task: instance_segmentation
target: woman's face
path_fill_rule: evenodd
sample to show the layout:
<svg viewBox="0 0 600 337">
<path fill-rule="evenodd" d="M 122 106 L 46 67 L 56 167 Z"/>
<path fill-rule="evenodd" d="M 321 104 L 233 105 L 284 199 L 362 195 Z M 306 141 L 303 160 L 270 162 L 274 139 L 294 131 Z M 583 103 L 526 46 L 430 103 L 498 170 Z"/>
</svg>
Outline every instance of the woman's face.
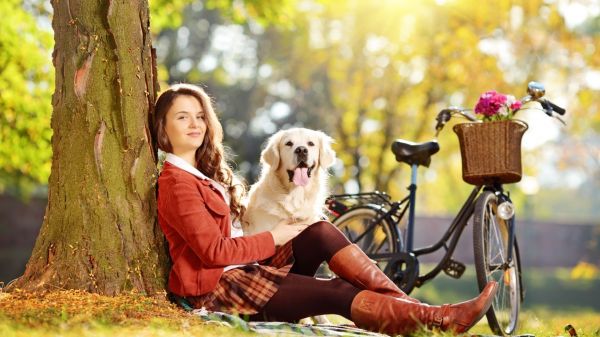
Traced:
<svg viewBox="0 0 600 337">
<path fill-rule="evenodd" d="M 205 114 L 199 101 L 194 96 L 186 95 L 180 95 L 175 98 L 172 105 L 165 116 L 165 131 L 172 147 L 173 154 L 180 156 L 193 155 L 198 148 L 202 145 L 206 130 Z"/>
</svg>

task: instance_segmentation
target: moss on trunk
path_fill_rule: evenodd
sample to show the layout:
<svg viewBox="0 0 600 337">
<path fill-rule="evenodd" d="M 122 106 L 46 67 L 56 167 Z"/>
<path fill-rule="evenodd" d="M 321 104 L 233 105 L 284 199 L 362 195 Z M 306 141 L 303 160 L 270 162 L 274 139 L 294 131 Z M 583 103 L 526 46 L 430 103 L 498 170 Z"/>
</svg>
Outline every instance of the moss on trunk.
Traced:
<svg viewBox="0 0 600 337">
<path fill-rule="evenodd" d="M 164 238 L 157 224 L 155 192 L 156 171 L 155 160 L 149 142 L 148 122 L 157 89 L 153 68 L 153 57 L 149 27 L 148 1 L 144 0 L 127 1 L 93 0 L 80 1 L 56 0 L 52 2 L 54 10 L 53 25 L 55 34 L 54 65 L 56 69 L 56 87 L 53 99 L 53 112 L 51 124 L 54 132 L 52 140 L 53 155 L 46 215 L 32 254 L 23 276 L 15 283 L 15 287 L 30 289 L 80 289 L 107 294 L 115 294 L 133 289 L 149 293 L 164 290 L 168 266 Z"/>
</svg>

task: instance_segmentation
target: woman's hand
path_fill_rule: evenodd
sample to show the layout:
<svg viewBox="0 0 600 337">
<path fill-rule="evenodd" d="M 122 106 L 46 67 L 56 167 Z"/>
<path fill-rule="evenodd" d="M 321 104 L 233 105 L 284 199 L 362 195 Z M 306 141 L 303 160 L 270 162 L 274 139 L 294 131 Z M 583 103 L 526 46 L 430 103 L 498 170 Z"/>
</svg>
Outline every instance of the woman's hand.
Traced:
<svg viewBox="0 0 600 337">
<path fill-rule="evenodd" d="M 310 225 L 306 224 L 299 225 L 297 224 L 290 225 L 289 221 L 285 220 L 277 224 L 277 226 L 270 231 L 273 237 L 276 247 L 284 244 L 295 237 L 306 228 Z"/>
</svg>

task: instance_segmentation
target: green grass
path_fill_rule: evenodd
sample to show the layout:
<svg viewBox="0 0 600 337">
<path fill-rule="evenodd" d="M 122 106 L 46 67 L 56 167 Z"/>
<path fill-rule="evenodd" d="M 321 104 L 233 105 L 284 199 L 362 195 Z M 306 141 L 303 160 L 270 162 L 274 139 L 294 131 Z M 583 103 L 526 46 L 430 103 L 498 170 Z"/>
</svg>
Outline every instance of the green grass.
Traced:
<svg viewBox="0 0 600 337">
<path fill-rule="evenodd" d="M 90 336 L 162 336 L 166 337 L 193 336 L 220 337 L 257 335 L 237 329 L 204 324 L 197 318 L 177 308 L 162 298 L 151 298 L 133 294 L 116 297 L 108 297 L 74 291 L 37 295 L 24 293 L 0 294 L 0 337 L 43 336 L 85 337 Z M 600 337 L 600 279 L 572 280 L 567 270 L 556 270 L 530 269 L 525 275 L 527 294 L 520 317 L 519 333 L 540 336 L 569 336 L 563 329 L 569 323 L 575 327 L 580 337 Z M 435 304 L 461 301 L 477 295 L 473 268 L 469 267 L 461 279 L 457 280 L 441 275 L 421 288 L 415 290 L 412 295 L 428 303 Z M 471 330 L 470 334 L 492 335 L 484 319 Z M 415 336 L 447 336 L 449 335 L 423 331 Z M 336 315 L 333 320 L 339 322 L 345 321 Z"/>
<path fill-rule="evenodd" d="M 235 335 L 239 336 L 254 335 L 244 331 L 216 325 L 207 325 L 196 317 L 180 309 L 167 301 L 164 296 L 148 297 L 135 293 L 111 297 L 77 291 L 63 291 L 50 293 L 34 294 L 23 292 L 17 292 L 8 294 L 0 292 L 0 337 L 41 336 L 63 336 L 67 337 L 92 336 L 201 336 L 214 337 Z"/>
<path fill-rule="evenodd" d="M 529 268 L 524 270 L 523 277 L 525 292 L 525 299 L 522 305 L 519 321 L 518 334 L 532 334 L 538 336 L 569 336 L 564 330 L 565 325 L 570 324 L 575 327 L 579 336 L 600 337 L 600 278 L 596 278 L 585 280 L 571 278 L 569 269 L 563 268 L 555 269 Z M 443 273 L 420 288 L 416 288 L 410 295 L 428 303 L 437 304 L 463 301 L 477 295 L 477 287 L 474 266 L 467 266 L 465 273 L 460 279 L 453 279 Z M 492 334 L 485 319 L 470 331 L 479 334 Z M 433 266 L 421 266 L 422 273 Z"/>
<path fill-rule="evenodd" d="M 594 311 L 600 313 L 600 277 L 585 280 L 579 279 L 571 279 L 570 274 L 570 269 L 562 268 L 555 269 L 533 268 L 523 270 L 523 281 L 525 292 L 525 299 L 523 303 L 523 309 L 547 309 L 551 311 Z M 442 273 L 420 288 L 415 288 L 411 295 L 432 304 L 462 301 L 477 295 L 477 286 L 474 266 L 467 266 L 465 273 L 460 279 L 454 279 Z M 421 267 L 421 273 L 426 272 L 432 266 L 426 265 Z"/>
<path fill-rule="evenodd" d="M 231 336 L 255 336 L 255 334 L 226 327 L 193 324 L 189 321 L 179 322 L 179 326 L 168 320 L 153 320 L 149 321 L 144 324 L 129 325 L 104 324 L 93 321 L 82 324 L 65 324 L 60 326 L 32 328 L 10 323 L 0 319 L 0 336 L 7 337 L 50 337 L 54 336 L 69 337 L 107 337 L 130 336 L 148 337 L 153 336 L 162 336 L 166 337 L 185 336 L 220 337 Z"/>
</svg>

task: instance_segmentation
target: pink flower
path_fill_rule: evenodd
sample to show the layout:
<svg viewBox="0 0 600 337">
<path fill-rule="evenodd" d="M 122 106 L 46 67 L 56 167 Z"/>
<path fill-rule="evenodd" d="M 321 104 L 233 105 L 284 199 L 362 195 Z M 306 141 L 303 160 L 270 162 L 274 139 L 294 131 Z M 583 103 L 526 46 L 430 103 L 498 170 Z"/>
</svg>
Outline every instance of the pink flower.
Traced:
<svg viewBox="0 0 600 337">
<path fill-rule="evenodd" d="M 484 93 L 480 96 L 475 108 L 475 113 L 483 115 L 485 120 L 497 120 L 510 119 L 513 113 L 521 108 L 522 103 L 513 96 L 511 95 L 505 95 L 492 90 Z"/>
<path fill-rule="evenodd" d="M 479 114 L 483 114 L 485 116 L 492 116 L 497 114 L 506 101 L 506 96 L 498 93 L 494 90 L 485 92 L 481 95 L 477 104 L 475 107 L 475 112 Z"/>
</svg>

